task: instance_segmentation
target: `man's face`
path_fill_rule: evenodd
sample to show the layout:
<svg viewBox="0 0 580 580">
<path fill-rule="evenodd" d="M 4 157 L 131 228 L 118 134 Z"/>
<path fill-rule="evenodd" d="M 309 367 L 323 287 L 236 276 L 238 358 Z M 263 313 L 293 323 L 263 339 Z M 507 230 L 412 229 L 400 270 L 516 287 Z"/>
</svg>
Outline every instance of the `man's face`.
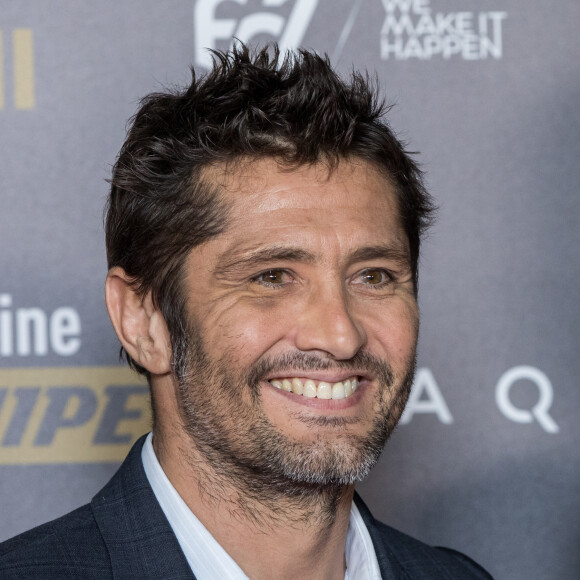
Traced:
<svg viewBox="0 0 580 580">
<path fill-rule="evenodd" d="M 230 208 L 226 231 L 192 250 L 185 267 L 188 336 L 179 388 L 184 425 L 203 458 L 230 477 L 252 476 L 276 483 L 350 483 L 365 476 L 377 459 L 385 441 L 400 417 L 412 380 L 418 324 L 418 314 L 409 261 L 407 238 L 399 221 L 393 185 L 368 163 L 342 161 L 331 174 L 322 166 L 303 167 L 283 172 L 273 159 L 239 165 L 232 173 L 214 167 L 205 177 L 222 185 L 226 204 Z"/>
</svg>

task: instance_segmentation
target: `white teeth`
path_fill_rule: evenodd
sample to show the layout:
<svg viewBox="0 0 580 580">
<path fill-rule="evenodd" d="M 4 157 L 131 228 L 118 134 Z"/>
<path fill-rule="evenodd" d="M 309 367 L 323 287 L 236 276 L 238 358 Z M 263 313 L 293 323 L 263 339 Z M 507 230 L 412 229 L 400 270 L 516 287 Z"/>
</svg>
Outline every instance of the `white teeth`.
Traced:
<svg viewBox="0 0 580 580">
<path fill-rule="evenodd" d="M 345 397 L 347 397 L 351 395 L 353 391 L 352 388 L 352 383 L 350 379 L 344 381 L 344 389 Z"/>
<path fill-rule="evenodd" d="M 301 380 L 297 378 L 293 378 L 295 379 L 292 379 L 292 390 L 295 394 L 302 395 L 304 391 L 303 386 L 303 384 Z"/>
<path fill-rule="evenodd" d="M 310 398 L 329 399 L 342 399 L 351 396 L 357 389 L 359 385 L 357 377 L 334 383 L 320 381 L 317 386 L 315 381 L 311 379 L 304 380 L 297 378 L 272 379 L 270 382 L 275 388 Z"/>
<path fill-rule="evenodd" d="M 303 396 L 310 398 L 314 398 L 317 397 L 317 389 L 316 385 L 313 380 L 307 380 L 304 382 L 303 389 Z"/>
<path fill-rule="evenodd" d="M 321 381 L 320 383 L 319 381 L 317 395 L 319 399 L 331 399 L 332 397 L 332 385 L 329 383 Z"/>
<path fill-rule="evenodd" d="M 345 388 L 343 383 L 341 382 L 337 382 L 339 383 L 335 383 L 332 387 L 332 399 L 341 399 L 345 398 Z"/>
</svg>

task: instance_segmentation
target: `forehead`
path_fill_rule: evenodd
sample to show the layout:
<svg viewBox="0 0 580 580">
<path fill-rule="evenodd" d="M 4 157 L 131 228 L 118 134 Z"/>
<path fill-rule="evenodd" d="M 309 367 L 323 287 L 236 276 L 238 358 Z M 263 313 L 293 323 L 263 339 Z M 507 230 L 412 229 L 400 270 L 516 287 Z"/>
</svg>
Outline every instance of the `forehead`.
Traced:
<svg viewBox="0 0 580 580">
<path fill-rule="evenodd" d="M 239 237 L 249 240 L 273 235 L 279 240 L 295 237 L 308 230 L 313 230 L 322 236 L 331 232 L 340 232 L 348 238 L 356 235 L 388 238 L 382 241 L 396 242 L 407 247 L 407 240 L 400 221 L 395 189 L 391 181 L 371 164 L 360 160 L 342 160 L 331 171 L 326 165 L 318 164 L 288 169 L 280 166 L 276 160 L 269 158 L 212 167 L 204 172 L 204 180 L 218 186 L 222 200 L 228 209 L 228 223 L 225 233 L 227 237 Z"/>
</svg>

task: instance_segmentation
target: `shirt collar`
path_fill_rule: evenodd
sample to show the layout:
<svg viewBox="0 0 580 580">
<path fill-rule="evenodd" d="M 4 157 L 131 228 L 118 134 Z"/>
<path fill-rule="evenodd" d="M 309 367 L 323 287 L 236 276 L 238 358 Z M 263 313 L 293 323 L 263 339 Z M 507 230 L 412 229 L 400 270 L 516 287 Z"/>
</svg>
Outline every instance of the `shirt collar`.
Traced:
<svg viewBox="0 0 580 580">
<path fill-rule="evenodd" d="M 188 507 L 168 479 L 157 459 L 152 444 L 151 432 L 147 437 L 142 449 L 142 459 L 145 473 L 162 510 L 166 517 L 194 574 L 198 580 L 211 580 L 219 577 L 225 580 L 249 580 L 237 564 L 215 539 Z M 369 533 L 357 506 L 352 502 L 345 552 L 347 569 L 345 580 L 361 579 L 380 580 L 381 576 L 377 559 Z"/>
</svg>

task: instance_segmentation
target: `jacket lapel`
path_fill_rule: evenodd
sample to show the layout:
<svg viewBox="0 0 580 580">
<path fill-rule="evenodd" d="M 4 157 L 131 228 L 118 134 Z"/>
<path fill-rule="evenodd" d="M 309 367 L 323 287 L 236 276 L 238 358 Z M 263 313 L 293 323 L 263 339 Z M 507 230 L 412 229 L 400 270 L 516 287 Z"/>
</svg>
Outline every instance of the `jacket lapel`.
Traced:
<svg viewBox="0 0 580 580">
<path fill-rule="evenodd" d="M 108 548 L 114 577 L 121 579 L 139 579 L 196 580 L 174 534 L 150 487 L 142 465 L 141 450 L 146 436 L 138 440 L 117 472 L 109 482 L 92 500 L 91 507 L 105 543 Z"/>
</svg>

